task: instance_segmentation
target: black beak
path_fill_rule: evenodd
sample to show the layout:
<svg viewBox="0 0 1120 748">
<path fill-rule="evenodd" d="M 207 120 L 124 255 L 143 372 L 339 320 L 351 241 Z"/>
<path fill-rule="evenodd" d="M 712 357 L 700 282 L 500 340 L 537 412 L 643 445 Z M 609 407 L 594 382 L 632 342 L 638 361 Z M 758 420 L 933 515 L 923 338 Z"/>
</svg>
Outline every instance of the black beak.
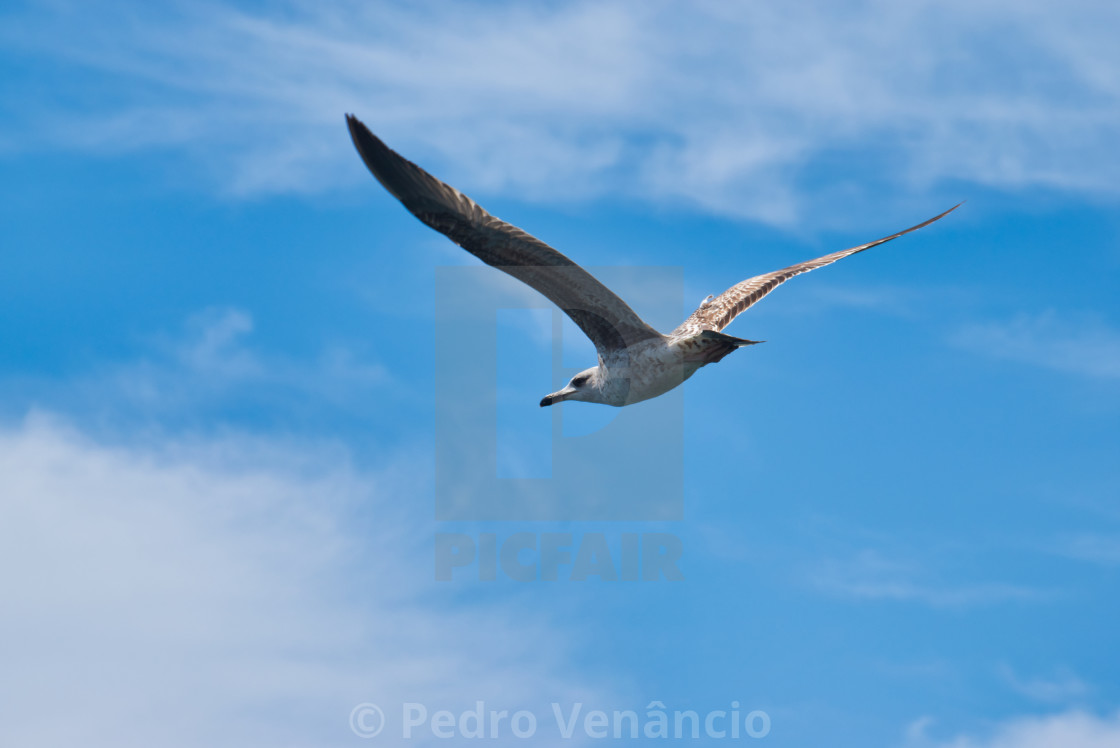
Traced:
<svg viewBox="0 0 1120 748">
<path fill-rule="evenodd" d="M 540 407 L 550 406 L 567 399 L 576 392 L 575 390 L 569 386 L 557 392 L 549 394 L 542 399 L 540 403 Z"/>
</svg>

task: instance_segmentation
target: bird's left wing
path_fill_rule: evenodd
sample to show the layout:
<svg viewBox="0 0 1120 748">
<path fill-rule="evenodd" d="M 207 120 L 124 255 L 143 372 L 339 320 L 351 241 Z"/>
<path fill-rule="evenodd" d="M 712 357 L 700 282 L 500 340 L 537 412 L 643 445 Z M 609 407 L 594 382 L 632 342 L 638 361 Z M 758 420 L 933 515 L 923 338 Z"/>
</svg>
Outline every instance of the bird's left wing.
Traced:
<svg viewBox="0 0 1120 748">
<path fill-rule="evenodd" d="M 830 264 L 849 256 L 882 244 L 924 227 L 938 220 L 959 207 L 959 203 L 946 211 L 917 225 L 875 241 L 840 251 L 779 270 L 747 279 L 737 284 L 713 299 L 702 304 L 689 318 L 670 334 L 674 337 L 695 335 L 704 330 L 721 331 L 737 316 L 763 298 L 781 284 L 796 276 Z"/>
<path fill-rule="evenodd" d="M 354 116 L 346 115 L 353 142 L 368 168 L 383 186 L 413 214 L 428 226 L 442 233 L 487 264 L 502 270 L 540 292 L 567 313 L 603 354 L 646 339 L 662 337 L 659 333 L 643 321 L 626 303 L 590 274 L 563 254 L 518 228 L 491 215 L 467 196 L 436 178 L 390 149 Z"/>
</svg>

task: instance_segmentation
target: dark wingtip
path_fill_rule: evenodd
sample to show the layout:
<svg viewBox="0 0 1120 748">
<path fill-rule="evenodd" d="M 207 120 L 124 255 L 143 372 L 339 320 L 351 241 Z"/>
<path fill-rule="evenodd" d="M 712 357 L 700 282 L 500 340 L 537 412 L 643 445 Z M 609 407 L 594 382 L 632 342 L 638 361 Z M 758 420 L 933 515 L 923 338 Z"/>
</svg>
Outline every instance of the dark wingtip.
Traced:
<svg viewBox="0 0 1120 748">
<path fill-rule="evenodd" d="M 390 149 L 378 137 L 373 134 L 365 124 L 354 115 L 347 113 L 346 119 L 352 143 L 369 170 L 385 188 L 399 200 L 403 200 L 398 180 L 393 179 L 394 170 L 399 170 L 400 163 L 410 164 Z"/>
<path fill-rule="evenodd" d="M 934 222 L 954 211 L 965 203 L 967 201 L 963 200 L 928 221 L 924 225 Z"/>
<path fill-rule="evenodd" d="M 368 133 L 368 129 L 355 115 L 346 112 L 345 117 L 348 129 L 356 146 L 358 143 L 358 138 L 361 131 L 365 129 Z"/>
</svg>

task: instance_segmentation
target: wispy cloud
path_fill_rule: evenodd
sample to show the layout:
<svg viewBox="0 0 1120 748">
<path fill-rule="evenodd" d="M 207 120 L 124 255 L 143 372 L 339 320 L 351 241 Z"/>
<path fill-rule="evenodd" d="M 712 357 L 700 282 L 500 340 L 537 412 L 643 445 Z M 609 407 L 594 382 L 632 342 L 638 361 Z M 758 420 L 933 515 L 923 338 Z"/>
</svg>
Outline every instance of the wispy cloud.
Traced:
<svg viewBox="0 0 1120 748">
<path fill-rule="evenodd" d="M 209 307 L 190 315 L 179 329 L 150 334 L 140 355 L 123 361 L 104 361 L 66 381 L 55 382 L 43 379 L 24 384 L 26 400 L 72 413 L 108 412 L 118 419 L 142 414 L 147 421 L 231 407 L 235 411 L 267 405 L 283 405 L 285 412 L 294 413 L 309 408 L 353 412 L 369 400 L 372 393 L 397 392 L 400 387 L 383 363 L 340 344 L 327 344 L 304 360 L 274 351 L 254 339 L 254 318 L 245 310 L 228 307 Z"/>
<path fill-rule="evenodd" d="M 391 380 L 388 370 L 378 362 L 359 361 L 353 352 L 343 348 L 327 346 L 309 363 L 271 356 L 254 348 L 249 338 L 254 329 L 254 321 L 249 313 L 241 309 L 226 307 L 210 307 L 191 315 L 181 336 L 163 338 L 158 348 L 165 356 L 170 368 L 174 367 L 196 378 L 203 377 L 218 384 L 279 384 L 295 389 L 313 389 L 327 392 L 340 386 L 360 384 L 369 387 L 383 386 Z"/>
<path fill-rule="evenodd" d="M 798 287 L 796 293 L 788 294 L 789 298 L 783 298 L 782 303 L 767 307 L 768 314 L 779 316 L 800 317 L 832 313 L 841 310 L 855 310 L 896 317 L 917 317 L 924 311 L 944 303 L 946 297 L 963 295 L 959 289 L 926 285 L 846 285 L 836 284 L 824 278 L 816 278 L 813 283 L 808 283 Z"/>
<path fill-rule="evenodd" d="M 1116 196 L 1120 173 L 1114 147 L 1120 115 L 1116 9 L 1098 2 L 889 2 L 689 5 L 588 2 L 547 6 L 413 3 L 312 3 L 295 1 L 268 8 L 193 3 L 153 6 L 57 3 L 6 13 L 4 43 L 23 54 L 45 55 L 82 74 L 46 86 L 28 81 L 17 112 L 9 105 L 2 138 L 10 148 L 73 148 L 96 151 L 159 147 L 182 148 L 207 163 L 232 194 L 318 190 L 363 177 L 345 138 L 340 114 L 354 110 L 403 151 L 470 191 L 535 199 L 576 199 L 610 195 L 685 204 L 706 211 L 788 224 L 811 209 L 836 222 L 830 204 L 890 195 L 901 204 L 946 179 L 1013 189 L 1036 186 Z"/>
<path fill-rule="evenodd" d="M 906 739 L 903 745 L 907 748 L 1056 748 L 1114 748 L 1120 744 L 1120 713 L 1102 717 L 1081 711 L 1070 711 L 1052 715 L 1018 717 L 996 724 L 982 735 L 961 735 L 945 740 L 930 738 L 929 733 L 936 722 L 930 718 L 924 717 L 914 722 L 906 731 Z"/>
<path fill-rule="evenodd" d="M 938 608 L 967 607 L 1016 601 L 1029 602 L 1047 599 L 1051 595 L 1046 590 L 1001 582 L 959 582 L 943 581 L 932 577 L 929 571 L 915 563 L 888 557 L 877 551 L 868 549 L 861 551 L 850 558 L 825 560 L 814 566 L 806 575 L 808 582 L 821 591 L 838 597 L 860 600 L 887 600 L 918 603 Z"/>
<path fill-rule="evenodd" d="M 170 345 L 170 353 L 186 368 L 194 372 L 229 379 L 244 379 L 262 375 L 264 368 L 259 360 L 242 345 L 244 337 L 253 331 L 253 321 L 249 314 L 241 310 L 230 308 L 209 308 L 191 317 L 187 322 L 188 338 Z"/>
<path fill-rule="evenodd" d="M 1005 663 L 998 668 L 997 673 L 1014 691 L 1035 701 L 1056 704 L 1067 704 L 1071 701 L 1085 696 L 1090 690 L 1088 684 L 1068 669 L 1060 668 L 1050 677 L 1023 677 L 1009 665 Z"/>
<path fill-rule="evenodd" d="M 342 745 L 355 741 L 347 726 L 349 711 L 358 702 L 381 703 L 397 730 L 402 701 L 428 702 L 434 708 L 456 708 L 482 698 L 509 708 L 561 698 L 586 701 L 598 692 L 575 679 L 563 662 L 570 645 L 563 628 L 512 600 L 453 604 L 432 593 L 431 549 L 418 477 L 427 471 L 404 453 L 375 470 L 357 470 L 338 447 L 234 435 L 216 439 L 104 444 L 53 418 L 33 414 L 25 423 L 0 427 L 0 474 L 5 475 L 0 508 L 0 583 L 6 602 L 0 625 L 5 674 L 0 690 L 0 741 L 7 745 L 67 745 L 95 740 L 115 745 Z"/>
<path fill-rule="evenodd" d="M 1056 546 L 1052 546 L 1047 549 L 1063 556 L 1106 566 L 1120 566 L 1120 535 L 1114 534 L 1110 535 L 1099 533 L 1083 533 L 1064 537 L 1057 542 Z"/>
<path fill-rule="evenodd" d="M 1023 314 L 1010 321 L 971 324 L 960 328 L 950 340 L 958 346 L 995 358 L 1033 365 L 1082 376 L 1106 379 L 1120 378 L 1120 332 L 1097 317 L 1068 317 L 1050 311 L 1036 315 Z"/>
</svg>

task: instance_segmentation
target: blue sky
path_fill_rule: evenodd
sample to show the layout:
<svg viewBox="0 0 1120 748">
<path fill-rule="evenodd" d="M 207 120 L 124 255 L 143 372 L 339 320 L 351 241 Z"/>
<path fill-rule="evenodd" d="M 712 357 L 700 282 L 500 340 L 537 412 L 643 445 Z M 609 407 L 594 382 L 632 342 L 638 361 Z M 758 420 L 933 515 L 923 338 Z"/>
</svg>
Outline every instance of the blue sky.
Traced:
<svg viewBox="0 0 1120 748">
<path fill-rule="evenodd" d="M 1120 746 L 1120 672 L 1115 633 L 1120 565 L 1120 213 L 1120 12 L 1099 2 L 597 3 L 9 3 L 0 14 L 0 258 L 0 587 L 3 591 L 0 732 L 4 745 L 391 745 L 403 701 L 460 711 L 476 703 L 549 715 L 552 701 L 600 709 L 762 709 L 773 725 L 759 745 L 953 748 Z M 343 113 L 355 112 L 389 145 L 586 266 L 679 267 L 676 289 L 649 284 L 625 294 L 639 313 L 660 320 L 667 298 L 683 298 L 679 320 L 702 298 L 747 277 L 892 233 L 966 200 L 952 216 L 915 234 L 788 283 L 732 324 L 728 333 L 765 341 L 695 375 L 671 404 L 684 479 L 680 522 L 436 522 L 437 321 L 431 305 L 439 268 L 478 263 L 407 214 L 366 172 L 347 137 Z M 673 533 L 684 547 L 681 582 L 433 581 L 434 533 L 591 533 Z M 556 364 L 550 314 L 517 309 L 501 317 L 496 417 L 507 473 L 542 477 L 550 467 L 554 413 L 536 406 L 554 387 L 553 368 L 591 365 L 591 348 L 568 329 Z M 566 403 L 563 434 L 590 434 L 622 419 L 619 412 Z M 375 742 L 354 736 L 348 716 L 359 702 L 379 703 L 391 720 Z"/>
</svg>

